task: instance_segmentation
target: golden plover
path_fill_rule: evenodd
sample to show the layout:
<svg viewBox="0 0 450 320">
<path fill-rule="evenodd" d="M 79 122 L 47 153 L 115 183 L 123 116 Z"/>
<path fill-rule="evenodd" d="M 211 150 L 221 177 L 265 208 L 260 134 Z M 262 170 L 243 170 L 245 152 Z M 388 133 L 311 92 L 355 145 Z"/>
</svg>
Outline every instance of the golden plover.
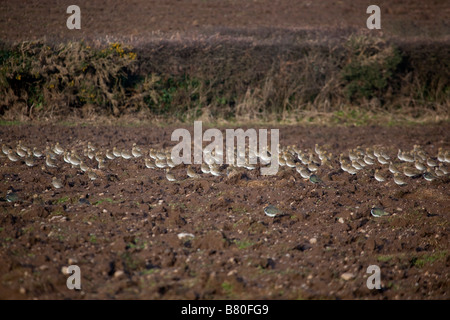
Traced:
<svg viewBox="0 0 450 320">
<path fill-rule="evenodd" d="M 91 169 L 87 171 L 88 176 L 91 181 L 92 179 L 92 181 L 97 179 L 97 174 Z"/>
<path fill-rule="evenodd" d="M 50 155 L 47 155 L 46 158 L 46 163 L 47 167 L 53 168 L 57 167 L 55 160 L 51 159 Z"/>
<path fill-rule="evenodd" d="M 150 169 L 156 169 L 156 166 L 154 160 L 149 158 L 145 158 L 144 163 L 145 161 L 145 166 Z"/>
<path fill-rule="evenodd" d="M 58 155 L 62 155 L 64 152 L 64 150 L 60 145 L 58 141 L 53 148 L 53 151 Z"/>
<path fill-rule="evenodd" d="M 201 169 L 202 173 L 206 174 L 210 173 L 210 166 L 208 164 L 204 163 L 201 164 Z"/>
<path fill-rule="evenodd" d="M 415 162 L 415 168 L 420 171 L 423 172 L 427 169 L 425 165 L 417 160 Z"/>
<path fill-rule="evenodd" d="M 402 186 L 407 184 L 403 178 L 401 177 L 399 173 L 395 173 L 394 176 L 394 182 L 398 185 Z"/>
<path fill-rule="evenodd" d="M 16 153 L 19 157 L 24 158 L 27 154 L 23 149 L 18 146 L 16 149 Z"/>
<path fill-rule="evenodd" d="M 421 173 L 421 171 L 420 171 L 415 168 L 408 167 L 404 167 L 403 172 L 405 176 L 410 177 L 415 177 L 420 175 Z"/>
<path fill-rule="evenodd" d="M 13 162 L 15 162 L 19 161 L 19 158 L 15 152 L 11 149 L 8 151 L 8 155 L 7 155 L 9 160 Z"/>
<path fill-rule="evenodd" d="M 167 167 L 167 163 L 165 159 L 158 159 L 158 158 L 155 160 L 155 164 L 157 168 L 165 168 Z"/>
<path fill-rule="evenodd" d="M 220 176 L 223 174 L 220 171 L 220 167 L 217 165 L 212 165 L 214 166 L 210 166 L 210 173 L 215 176 Z"/>
<path fill-rule="evenodd" d="M 170 169 L 166 169 L 166 179 L 171 182 L 177 181 L 176 180 L 176 179 L 174 175 L 168 170 Z"/>
<path fill-rule="evenodd" d="M 58 189 L 63 187 L 63 182 L 59 179 L 57 177 L 53 177 L 52 180 L 52 185 L 56 188 Z"/>
<path fill-rule="evenodd" d="M 430 158 L 428 158 L 427 161 L 427 165 L 430 167 L 436 167 L 438 165 L 436 161 Z"/>
<path fill-rule="evenodd" d="M 200 176 L 199 174 L 194 171 L 190 165 L 188 165 L 187 169 L 187 173 L 188 177 L 193 178 L 199 178 Z"/>
<path fill-rule="evenodd" d="M 121 152 L 117 149 L 118 148 L 114 146 L 112 152 L 114 156 L 114 157 L 118 158 L 122 157 Z"/>
<path fill-rule="evenodd" d="M 401 173 L 399 169 L 391 162 L 390 161 L 389 167 L 389 171 L 394 174 L 397 173 Z"/>
<path fill-rule="evenodd" d="M 106 151 L 106 157 L 110 160 L 114 160 L 116 158 L 114 154 L 108 149 Z"/>
<path fill-rule="evenodd" d="M 380 182 L 384 182 L 386 179 L 379 171 L 379 169 L 376 169 L 374 174 L 374 178 L 378 181 Z"/>
<path fill-rule="evenodd" d="M 82 161 L 81 161 L 79 166 L 81 171 L 85 172 L 89 170 L 89 167 Z"/>
<path fill-rule="evenodd" d="M 141 149 L 135 144 L 137 143 L 133 143 L 132 149 L 131 154 L 132 152 L 133 157 L 138 158 L 142 156 L 142 154 Z"/>
<path fill-rule="evenodd" d="M 28 155 L 25 159 L 25 164 L 30 167 L 32 167 L 36 165 L 35 160 L 30 151 Z"/>
<path fill-rule="evenodd" d="M 433 175 L 430 169 L 426 169 L 428 170 L 423 174 L 423 178 L 428 181 L 432 181 L 436 179 L 436 176 Z"/>
</svg>

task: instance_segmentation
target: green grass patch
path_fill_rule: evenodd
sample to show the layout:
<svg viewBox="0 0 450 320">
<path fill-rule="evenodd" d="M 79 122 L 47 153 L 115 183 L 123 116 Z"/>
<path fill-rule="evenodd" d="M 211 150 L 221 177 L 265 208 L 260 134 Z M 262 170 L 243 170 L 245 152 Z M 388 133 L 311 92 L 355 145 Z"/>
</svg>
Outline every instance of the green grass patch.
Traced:
<svg viewBox="0 0 450 320">
<path fill-rule="evenodd" d="M 415 266 L 419 268 L 421 268 L 425 266 L 426 265 L 434 263 L 434 262 L 444 260 L 447 256 L 447 251 L 440 251 L 433 254 L 427 254 L 421 257 L 414 257 L 411 262 Z"/>
<path fill-rule="evenodd" d="M 101 204 L 105 202 L 109 203 L 113 204 L 111 203 L 117 203 L 111 198 L 104 198 L 106 199 L 101 199 L 95 202 L 94 205 L 96 206 Z"/>
<path fill-rule="evenodd" d="M 254 245 L 254 243 L 250 241 L 242 240 L 243 241 L 239 240 L 234 240 L 233 242 L 235 243 L 238 248 L 242 250 L 243 249 L 249 248 L 250 247 Z"/>
<path fill-rule="evenodd" d="M 0 126 L 15 126 L 23 124 L 21 122 L 16 120 L 9 121 L 1 119 L 0 120 Z"/>
<path fill-rule="evenodd" d="M 173 203 L 169 203 L 169 207 L 176 208 L 178 208 L 186 210 L 187 208 L 186 204 L 181 202 L 171 202 Z"/>
<path fill-rule="evenodd" d="M 89 238 L 89 241 L 94 244 L 96 244 L 98 241 L 97 237 L 95 236 L 97 235 L 91 234 Z"/>
<path fill-rule="evenodd" d="M 148 269 L 141 272 L 140 274 L 143 275 L 150 275 L 156 273 L 158 273 L 160 269 L 156 268 L 151 268 L 153 269 Z"/>
<path fill-rule="evenodd" d="M 226 281 L 224 281 L 221 285 L 222 289 L 227 296 L 232 296 L 233 294 L 233 285 L 230 283 Z"/>
<path fill-rule="evenodd" d="M 243 207 L 232 207 L 232 212 L 237 213 L 245 213 L 249 212 L 247 210 L 247 208 Z"/>
<path fill-rule="evenodd" d="M 146 249 L 148 245 L 147 242 L 144 242 L 138 238 L 136 238 L 131 241 L 132 242 L 127 243 L 126 248 L 129 249 L 134 249 L 141 250 Z"/>
<path fill-rule="evenodd" d="M 387 262 L 393 259 L 393 256 L 389 255 L 381 255 L 377 257 L 377 261 L 382 262 Z"/>
<path fill-rule="evenodd" d="M 66 202 L 70 200 L 70 197 L 66 196 L 64 197 L 63 197 L 55 201 L 55 204 L 61 204 Z"/>
</svg>

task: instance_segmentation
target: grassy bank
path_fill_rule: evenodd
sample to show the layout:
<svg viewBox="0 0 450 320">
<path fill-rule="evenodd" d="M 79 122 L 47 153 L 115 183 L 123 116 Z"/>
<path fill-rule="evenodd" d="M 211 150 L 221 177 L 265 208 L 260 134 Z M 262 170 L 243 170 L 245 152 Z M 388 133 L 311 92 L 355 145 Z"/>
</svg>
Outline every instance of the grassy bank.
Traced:
<svg viewBox="0 0 450 320">
<path fill-rule="evenodd" d="M 4 120 L 20 121 L 50 119 L 59 121 L 68 117 L 91 119 L 96 117 L 131 118 L 182 122 L 195 120 L 309 122 L 322 121 L 332 123 L 356 124 L 383 123 L 397 120 L 424 122 L 448 121 L 450 113 L 450 60 L 447 43 L 394 43 L 377 38 L 352 35 L 332 44 L 323 42 L 313 43 L 254 44 L 229 40 L 221 41 L 194 42 L 183 45 L 171 42 L 154 43 L 134 48 L 115 43 L 95 47 L 83 42 L 52 45 L 41 42 L 24 42 L 14 45 L 3 46 L 0 52 L 0 117 Z"/>
</svg>

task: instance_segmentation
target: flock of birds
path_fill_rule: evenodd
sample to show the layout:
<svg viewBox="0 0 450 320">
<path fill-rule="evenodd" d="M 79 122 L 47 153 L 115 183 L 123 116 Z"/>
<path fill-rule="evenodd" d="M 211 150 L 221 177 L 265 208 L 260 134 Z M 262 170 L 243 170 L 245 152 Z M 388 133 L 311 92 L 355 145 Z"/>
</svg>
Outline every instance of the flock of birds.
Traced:
<svg viewBox="0 0 450 320">
<path fill-rule="evenodd" d="M 76 168 L 86 175 L 91 180 L 97 180 L 100 172 L 108 168 L 108 163 L 120 159 L 127 161 L 134 160 L 142 161 L 146 168 L 157 170 L 165 170 L 166 180 L 173 182 L 188 178 L 199 179 L 202 175 L 225 176 L 230 177 L 243 170 L 254 170 L 258 168 L 258 159 L 260 166 L 269 165 L 271 160 L 271 155 L 268 150 L 255 151 L 247 149 L 235 149 L 235 157 L 239 156 L 245 159 L 244 163 L 233 165 L 220 165 L 224 153 L 212 151 L 203 155 L 204 161 L 198 169 L 190 165 L 186 165 L 186 176 L 178 179 L 173 172 L 174 168 L 185 165 L 175 165 L 169 148 L 159 150 L 151 148 L 145 151 L 134 143 L 131 149 L 120 150 L 116 147 L 109 149 L 102 149 L 91 143 L 80 143 L 81 147 L 71 149 L 65 148 L 58 143 L 52 145 L 48 145 L 43 149 L 26 146 L 21 140 L 13 147 L 3 144 L 0 158 L 5 158 L 14 163 L 23 163 L 30 168 L 40 164 L 43 170 L 62 167 L 63 162 Z M 339 166 L 346 173 L 354 175 L 367 170 L 376 181 L 382 182 L 387 181 L 389 176 L 393 176 L 393 181 L 398 185 L 406 185 L 409 178 L 423 177 L 426 181 L 431 181 L 447 175 L 449 171 L 447 166 L 450 161 L 450 151 L 439 148 L 437 156 L 433 157 L 427 154 L 420 145 L 415 145 L 412 150 L 408 151 L 399 150 L 395 157 L 389 156 L 385 149 L 381 147 L 363 148 L 359 146 L 335 157 L 323 147 L 316 144 L 314 148 L 303 150 L 295 145 L 285 146 L 278 146 L 279 154 L 278 160 L 280 166 L 294 170 L 303 178 L 315 183 L 323 183 L 319 174 L 324 168 L 335 169 Z M 53 175 L 52 182 L 53 187 L 58 189 L 64 187 L 64 181 Z"/>
</svg>

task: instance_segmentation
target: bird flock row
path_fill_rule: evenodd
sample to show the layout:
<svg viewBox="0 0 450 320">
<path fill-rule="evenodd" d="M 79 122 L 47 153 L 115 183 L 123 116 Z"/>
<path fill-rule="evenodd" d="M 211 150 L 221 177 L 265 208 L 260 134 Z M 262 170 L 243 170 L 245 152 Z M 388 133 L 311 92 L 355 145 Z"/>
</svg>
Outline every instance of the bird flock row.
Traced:
<svg viewBox="0 0 450 320">
<path fill-rule="evenodd" d="M 158 149 L 150 148 L 145 151 L 134 143 L 130 149 L 124 149 L 120 150 L 116 147 L 109 149 L 100 148 L 89 142 L 77 150 L 73 148 L 65 148 L 58 143 L 52 145 L 48 145 L 43 149 L 27 146 L 21 140 L 13 147 L 3 144 L 0 158 L 6 158 L 15 163 L 23 163 L 30 168 L 40 164 L 43 170 L 47 168 L 60 168 L 64 162 L 78 169 L 91 180 L 96 180 L 100 172 L 108 168 L 108 162 L 120 160 L 129 161 L 133 160 L 142 161 L 146 168 L 157 170 L 164 170 L 167 181 L 173 182 L 188 178 L 197 179 L 209 175 L 230 177 L 243 170 L 254 170 L 258 168 L 258 160 L 260 166 L 269 165 L 271 160 L 271 154 L 268 150 L 255 151 L 247 149 L 235 149 L 235 156 L 244 156 L 245 160 L 243 164 L 229 165 L 220 165 L 223 158 L 223 153 L 214 151 L 203 154 L 204 162 L 200 165 L 199 170 L 191 165 L 186 166 L 186 176 L 177 178 L 173 172 L 174 168 L 185 165 L 176 165 L 172 159 L 170 148 Z M 406 185 L 409 178 L 422 177 L 429 182 L 445 176 L 450 172 L 447 166 L 450 161 L 450 151 L 440 148 L 436 157 L 428 155 L 421 146 L 415 145 L 411 151 L 398 150 L 397 154 L 391 157 L 383 147 L 376 147 L 363 148 L 359 146 L 335 157 L 322 146 L 317 145 L 311 149 L 302 149 L 294 145 L 286 146 L 278 146 L 279 155 L 278 160 L 280 166 L 294 170 L 303 178 L 315 183 L 323 182 L 319 176 L 324 169 L 341 169 L 352 176 L 362 172 L 368 172 L 376 181 L 385 182 L 391 177 L 397 185 Z M 52 179 L 52 185 L 56 188 L 63 188 L 64 182 L 55 176 Z"/>
</svg>

